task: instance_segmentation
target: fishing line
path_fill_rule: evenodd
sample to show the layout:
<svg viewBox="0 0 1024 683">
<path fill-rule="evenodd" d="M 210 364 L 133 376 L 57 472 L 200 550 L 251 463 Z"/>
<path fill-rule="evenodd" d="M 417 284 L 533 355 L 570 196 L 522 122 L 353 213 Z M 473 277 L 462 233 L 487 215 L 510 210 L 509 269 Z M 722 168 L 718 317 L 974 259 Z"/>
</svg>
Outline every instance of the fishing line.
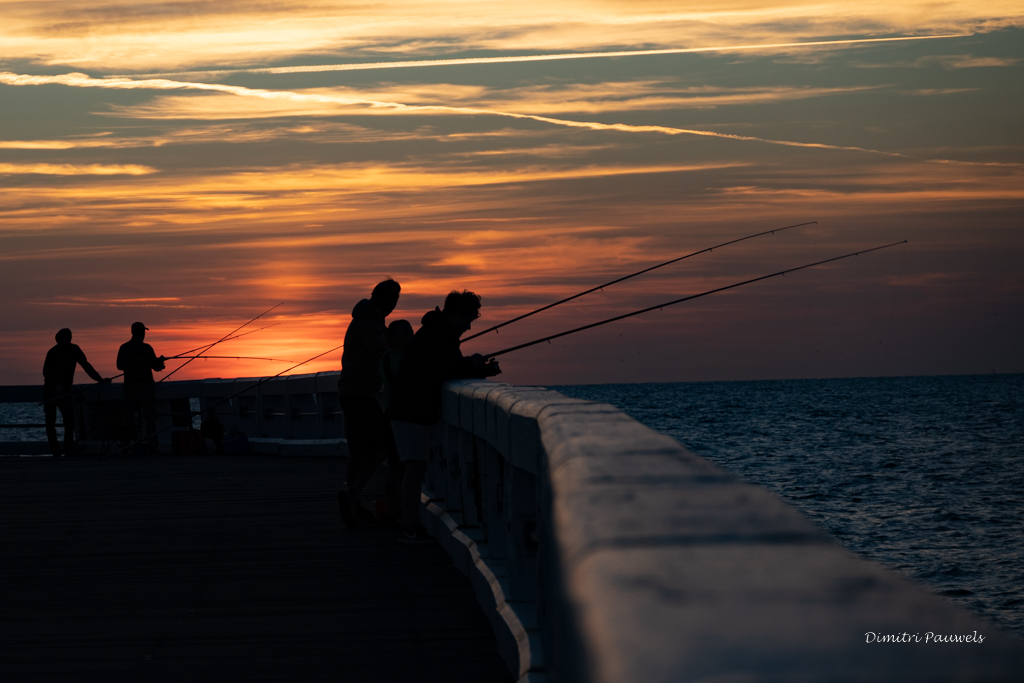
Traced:
<svg viewBox="0 0 1024 683">
<path fill-rule="evenodd" d="M 249 360 L 257 360 L 281 362 L 295 362 L 287 359 L 280 359 L 260 357 L 228 356 L 220 355 L 182 355 L 178 356 L 168 357 L 164 360 L 191 359 L 226 359 Z"/>
<path fill-rule="evenodd" d="M 486 329 L 461 340 L 462 343 L 526 318 L 607 287 L 680 261 L 730 245 L 765 235 L 780 232 L 794 228 L 817 224 L 817 220 L 761 232 L 710 247 L 655 265 L 603 284 L 558 301 Z"/>
<path fill-rule="evenodd" d="M 275 379 L 288 372 L 303 365 L 307 364 L 321 357 L 344 347 L 344 343 L 288 368 L 275 375 L 263 378 L 255 384 L 239 391 L 226 398 L 200 410 L 199 415 L 218 407 L 234 399 L 241 395 L 257 388 L 268 381 Z M 116 455 L 141 443 L 142 439 L 137 439 L 111 453 L 101 456 L 102 459 Z M 148 440 L 174 429 L 173 425 L 145 437 Z"/>
<path fill-rule="evenodd" d="M 222 339 L 221 342 L 226 342 L 276 326 L 282 323 L 274 323 L 269 325 L 247 332 Z M 173 357 L 180 357 L 201 350 L 207 350 L 219 342 L 215 342 L 213 343 L 207 344 L 184 351 Z"/>
<path fill-rule="evenodd" d="M 756 282 L 798 271 L 820 265 L 884 249 L 901 244 L 905 244 L 907 240 L 892 243 L 812 263 L 747 280 L 649 307 L 583 326 L 485 355 L 486 358 L 491 358 L 575 333 L 680 303 L 703 297 L 712 294 L 732 289 Z"/>
<path fill-rule="evenodd" d="M 217 341 L 209 345 L 208 349 L 226 340 L 237 332 L 253 322 L 274 310 L 285 303 L 281 302 L 235 329 Z M 195 359 L 191 359 L 160 379 L 157 383 L 161 383 L 192 362 Z"/>
<path fill-rule="evenodd" d="M 222 341 L 226 342 L 276 326 L 282 323 L 274 323 L 255 330 L 228 337 Z M 168 360 L 182 357 L 195 351 L 202 349 L 208 349 L 216 344 L 216 342 L 191 349 L 171 357 L 165 358 Z M 42 406 L 47 403 L 59 400 L 71 396 L 75 393 L 76 389 L 75 388 L 63 395 L 46 400 L 36 405 Z M 109 378 L 109 379 L 114 380 L 122 377 L 124 373 L 120 373 Z M 258 358 L 258 360 L 280 360 L 280 362 L 293 362 L 289 360 L 277 359 L 266 359 Z M 246 357 L 233 357 L 225 356 L 219 358 L 236 358 L 241 359 Z M 201 356 L 204 358 L 215 358 L 215 356 Z"/>
<path fill-rule="evenodd" d="M 196 356 L 192 358 L 218 358 L 241 359 L 269 360 L 283 362 L 293 362 L 285 359 L 277 359 L 255 358 L 235 356 Z M 213 343 L 194 348 L 171 357 L 164 358 L 168 360 L 186 357 L 185 355 L 201 349 L 207 350 L 220 342 Z M 275 323 L 252 331 L 228 337 L 221 340 L 226 342 L 235 339 L 276 326 L 282 323 Z M 72 390 L 60 396 L 45 400 L 37 404 L 40 406 L 72 396 L 77 391 L 73 387 Z M 114 380 L 122 377 L 125 373 L 120 373 L 108 379 Z M 179 367 L 159 381 L 161 382 L 179 369 Z"/>
</svg>

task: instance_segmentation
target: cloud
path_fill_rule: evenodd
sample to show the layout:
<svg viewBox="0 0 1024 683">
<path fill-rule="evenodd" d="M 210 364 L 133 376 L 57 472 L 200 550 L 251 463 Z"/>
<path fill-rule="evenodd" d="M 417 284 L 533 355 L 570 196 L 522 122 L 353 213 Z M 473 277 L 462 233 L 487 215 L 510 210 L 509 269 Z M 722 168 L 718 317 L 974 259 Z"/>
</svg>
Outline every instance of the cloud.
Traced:
<svg viewBox="0 0 1024 683">
<path fill-rule="evenodd" d="M 114 0 L 104 3 L 67 0 L 49 2 L 20 0 L 1 4 L 5 24 L 0 29 L 0 61 L 28 60 L 49 65 L 75 65 L 110 72 L 195 69 L 219 65 L 244 68 L 304 58 L 309 61 L 377 61 L 383 55 L 408 58 L 402 61 L 421 61 L 448 56 L 479 58 L 481 52 L 498 52 L 504 57 L 531 57 L 523 52 L 558 54 L 586 52 L 631 53 L 647 50 L 691 50 L 733 45 L 776 44 L 816 41 L 826 37 L 875 39 L 881 36 L 968 33 L 1022 25 L 1024 12 L 1014 0 L 990 0 L 983 5 L 969 0 L 953 0 L 937 5 L 928 0 L 888 3 L 877 0 L 854 4 L 832 0 L 814 3 L 788 2 L 759 6 L 746 0 L 701 0 L 685 3 L 604 1 L 564 3 L 527 0 L 515 3 L 481 3 L 470 0 L 387 0 L 356 5 L 342 0 L 294 0 L 285 2 Z"/>
<path fill-rule="evenodd" d="M 322 104 L 333 104 L 348 108 L 346 114 L 370 113 L 377 109 L 403 115 L 484 115 L 534 121 L 572 128 L 580 128 L 598 131 L 637 133 L 653 133 L 665 135 L 689 135 L 801 148 L 849 151 L 895 157 L 912 158 L 905 154 L 854 146 L 775 139 L 657 125 L 638 125 L 569 120 L 546 116 L 482 108 L 441 105 L 408 105 L 400 102 L 384 101 L 318 93 L 303 93 L 285 90 L 277 91 L 219 84 L 199 83 L 159 79 L 134 80 L 125 78 L 95 79 L 79 72 L 54 76 L 37 76 L 0 72 L 0 83 L 19 86 L 59 84 L 75 87 L 118 89 L 193 90 L 227 93 L 233 95 L 274 101 Z M 968 164 L 973 162 L 956 162 Z"/>
<path fill-rule="evenodd" d="M 0 149 L 48 150 L 93 149 L 129 149 L 181 144 L 231 143 L 235 144 L 258 143 L 291 138 L 314 138 L 321 144 L 342 142 L 347 143 L 402 139 L 406 137 L 423 137 L 415 134 L 385 133 L 350 124 L 335 122 L 316 122 L 281 126 L 261 127 L 245 123 L 199 126 L 168 130 L 155 134 L 141 134 L 130 137 L 118 136 L 111 132 L 105 132 L 84 136 L 71 136 L 67 138 L 42 140 L 0 140 Z M 136 118 L 148 118 L 143 107 Z M 186 101 L 196 98 L 181 98 Z"/>
<path fill-rule="evenodd" d="M 0 163 L 0 175 L 10 175 L 33 174 L 67 176 L 104 175 L 145 175 L 157 172 L 157 169 L 146 166 L 129 164 L 119 165 L 89 164 L 61 164 L 39 163 Z"/>
<path fill-rule="evenodd" d="M 960 55 L 944 59 L 940 59 L 944 66 L 951 69 L 974 68 L 1003 67 L 1008 67 L 1017 65 L 1021 60 L 1013 58 L 985 57 L 977 57 L 970 55 Z"/>
<path fill-rule="evenodd" d="M 928 55 L 912 60 L 899 60 L 891 62 L 877 63 L 854 62 L 852 66 L 859 68 L 927 68 L 935 66 L 939 66 L 945 69 L 986 68 L 1011 67 L 1017 65 L 1022 60 L 1014 58 L 990 57 L 980 57 L 969 54 L 958 54 L 956 55 Z"/>
<path fill-rule="evenodd" d="M 81 306 L 94 307 L 99 306 L 111 308 L 158 308 L 181 309 L 197 308 L 197 306 L 182 304 L 180 297 L 120 298 L 90 297 L 76 296 L 63 296 L 50 299 L 39 299 L 29 302 L 34 305 L 55 306 Z"/>
<path fill-rule="evenodd" d="M 920 89 L 908 91 L 903 91 L 908 95 L 931 96 L 941 95 L 956 94 L 967 92 L 974 92 L 980 90 L 980 88 L 947 88 L 943 89 Z"/>
<path fill-rule="evenodd" d="M 202 75 L 220 77 L 237 74 L 291 74 L 438 67 L 503 64 L 588 59 L 601 59 L 722 52 L 771 51 L 844 46 L 864 44 L 943 39 L 963 37 L 968 34 L 959 33 L 947 35 L 903 36 L 876 38 L 809 40 L 796 42 L 680 48 L 663 48 L 659 49 L 501 56 L 360 63 L 330 64 L 295 66 L 161 72 L 146 74 L 122 74 L 118 76 L 136 78 Z"/>
<path fill-rule="evenodd" d="M 873 86 L 832 87 L 828 88 L 778 86 L 764 87 L 730 87 L 698 86 L 682 87 L 677 84 L 663 81 L 632 81 L 628 82 L 607 82 L 599 84 L 569 84 L 530 86 L 485 94 L 475 105 L 487 109 L 501 109 L 517 113 L 554 114 L 582 113 L 591 114 L 630 111 L 648 111 L 690 109 L 711 109 L 727 106 L 745 106 L 850 94 L 877 89 Z"/>
<path fill-rule="evenodd" d="M 746 106 L 852 94 L 878 88 L 874 86 L 825 87 L 744 87 L 682 86 L 674 82 L 642 80 L 589 84 L 567 83 L 501 88 L 445 84 L 417 85 L 386 84 L 369 89 L 340 88 L 307 90 L 302 93 L 383 102 L 402 99 L 402 104 L 413 109 L 400 112 L 412 113 L 423 107 L 456 107 L 494 114 L 587 114 L 688 109 L 710 109 L 727 106 Z M 301 116 L 322 118 L 349 114 L 368 115 L 389 115 L 397 112 L 390 108 L 354 109 L 349 104 L 327 105 L 321 102 L 270 100 L 239 100 L 235 94 L 202 96 L 162 96 L 144 104 L 112 106 L 106 115 L 146 120 L 252 120 Z M 364 131 L 366 139 L 380 139 L 381 134 L 374 136 Z M 352 138 L 359 138 L 353 125 Z"/>
</svg>

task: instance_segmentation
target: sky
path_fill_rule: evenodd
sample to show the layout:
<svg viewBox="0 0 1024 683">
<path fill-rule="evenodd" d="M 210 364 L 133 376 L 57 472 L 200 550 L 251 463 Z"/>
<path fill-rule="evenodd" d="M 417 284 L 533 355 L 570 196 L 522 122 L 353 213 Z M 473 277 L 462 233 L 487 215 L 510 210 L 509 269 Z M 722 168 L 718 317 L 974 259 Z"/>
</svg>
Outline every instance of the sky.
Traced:
<svg viewBox="0 0 1024 683">
<path fill-rule="evenodd" d="M 715 250 L 614 286 L 463 344 L 464 353 L 489 353 L 586 324 L 800 265 L 904 240 L 905 244 L 719 293 L 503 355 L 501 380 L 524 385 L 1024 372 L 1024 25 L 1020 2 L 806 2 L 610 0 L 534 2 L 387 0 L 370 4 L 339 2 L 0 0 L 0 384 L 36 384 L 55 331 L 68 326 L 98 372 L 113 376 L 116 351 L 137 319 L 151 328 L 146 340 L 167 357 L 216 340 L 275 305 L 282 304 L 241 331 L 262 330 L 216 347 L 210 354 L 277 358 L 282 361 L 201 359 L 180 370 L 175 380 L 339 370 L 340 349 L 290 371 L 289 367 L 341 344 L 353 305 L 387 275 L 402 283 L 402 297 L 392 319 L 418 320 L 452 289 L 471 289 L 483 297 L 478 330 L 642 268 L 753 233 L 816 222 Z"/>
</svg>

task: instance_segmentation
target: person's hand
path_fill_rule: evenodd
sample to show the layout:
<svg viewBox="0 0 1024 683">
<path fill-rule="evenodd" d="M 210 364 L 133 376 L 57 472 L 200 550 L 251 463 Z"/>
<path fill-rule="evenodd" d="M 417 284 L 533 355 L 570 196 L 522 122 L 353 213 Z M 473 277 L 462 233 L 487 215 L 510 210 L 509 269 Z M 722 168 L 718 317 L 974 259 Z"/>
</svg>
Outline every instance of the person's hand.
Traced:
<svg viewBox="0 0 1024 683">
<path fill-rule="evenodd" d="M 112 378 L 107 377 L 105 378 L 101 378 L 99 381 L 100 384 L 109 384 L 113 382 Z"/>
<path fill-rule="evenodd" d="M 486 365 L 486 358 L 482 354 L 476 353 L 469 357 L 475 370 L 479 371 L 484 369 Z"/>
<path fill-rule="evenodd" d="M 498 361 L 492 359 L 484 365 L 484 369 L 485 373 L 485 377 L 492 377 L 497 375 L 501 373 L 501 370 L 499 366 Z"/>
</svg>

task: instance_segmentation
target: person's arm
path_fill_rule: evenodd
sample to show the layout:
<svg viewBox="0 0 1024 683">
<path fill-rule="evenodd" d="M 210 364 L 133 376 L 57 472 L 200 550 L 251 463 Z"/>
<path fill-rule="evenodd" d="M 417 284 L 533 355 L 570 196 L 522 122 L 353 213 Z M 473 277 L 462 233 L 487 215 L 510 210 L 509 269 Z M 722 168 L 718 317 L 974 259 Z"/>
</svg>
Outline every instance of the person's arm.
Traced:
<svg viewBox="0 0 1024 683">
<path fill-rule="evenodd" d="M 109 383 L 112 381 L 108 378 L 103 378 L 93 367 L 88 361 L 84 353 L 81 348 L 76 346 L 76 361 L 93 380 L 100 383 Z"/>
<path fill-rule="evenodd" d="M 468 357 L 462 355 L 457 346 L 450 357 L 447 366 L 446 379 L 457 379 L 484 378 L 494 376 L 501 373 L 497 361 L 488 361 L 480 354 L 474 354 Z"/>
<path fill-rule="evenodd" d="M 127 361 L 125 349 L 123 344 L 119 349 L 116 361 L 116 368 L 122 372 L 126 371 L 127 367 Z"/>
<path fill-rule="evenodd" d="M 148 354 L 150 357 L 150 367 L 156 371 L 163 371 L 165 368 L 165 359 L 163 356 L 157 357 L 152 347 L 147 344 Z"/>
<path fill-rule="evenodd" d="M 492 358 L 488 359 L 480 354 L 474 354 L 471 358 L 474 364 L 475 378 L 486 378 L 495 376 L 501 373 L 498 361 Z"/>
</svg>

